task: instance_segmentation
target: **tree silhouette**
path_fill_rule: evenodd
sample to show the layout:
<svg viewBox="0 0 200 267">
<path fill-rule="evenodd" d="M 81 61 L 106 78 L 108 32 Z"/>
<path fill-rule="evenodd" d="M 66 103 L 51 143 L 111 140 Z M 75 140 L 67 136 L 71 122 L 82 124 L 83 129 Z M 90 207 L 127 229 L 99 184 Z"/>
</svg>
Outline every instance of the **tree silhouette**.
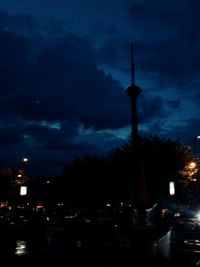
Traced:
<svg viewBox="0 0 200 267">
<path fill-rule="evenodd" d="M 81 157 L 75 156 L 72 161 L 65 166 L 64 173 L 62 177 L 62 185 L 65 190 L 67 196 L 72 199 L 89 203 L 94 203 L 110 201 L 110 202 L 129 201 L 131 195 L 133 175 L 133 158 L 131 152 L 131 141 L 109 152 L 106 157 L 101 157 L 90 155 L 85 155 Z M 140 147 L 144 168 L 144 172 L 147 190 L 150 202 L 155 202 L 159 199 L 169 196 L 169 181 L 173 180 L 177 185 L 179 192 L 181 189 L 181 182 L 185 178 L 181 176 L 181 170 L 190 162 L 192 157 L 190 148 L 179 143 L 179 140 L 163 139 L 153 135 L 152 137 L 140 138 Z M 135 193 L 137 193 L 137 188 L 135 188 Z"/>
<path fill-rule="evenodd" d="M 0 172 L 0 200 L 3 201 L 8 200 L 10 196 L 11 192 L 11 182 L 14 175 L 13 171 L 8 167 L 3 168 Z"/>
</svg>

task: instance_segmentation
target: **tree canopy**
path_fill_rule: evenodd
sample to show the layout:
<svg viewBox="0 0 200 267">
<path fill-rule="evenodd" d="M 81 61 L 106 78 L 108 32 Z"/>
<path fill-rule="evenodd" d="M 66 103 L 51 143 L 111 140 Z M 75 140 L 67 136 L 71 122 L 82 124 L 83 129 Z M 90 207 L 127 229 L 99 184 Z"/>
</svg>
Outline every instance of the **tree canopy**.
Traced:
<svg viewBox="0 0 200 267">
<path fill-rule="evenodd" d="M 109 152 L 105 157 L 101 157 L 90 155 L 85 155 L 81 157 L 75 156 L 72 161 L 65 166 L 63 177 L 63 185 L 65 183 L 66 193 L 69 197 L 89 202 L 102 201 L 109 201 L 113 202 L 118 201 L 130 201 L 132 192 L 133 189 L 136 194 L 137 188 L 132 188 L 133 180 L 135 179 L 133 170 L 134 164 L 132 154 L 131 141 L 130 143 L 126 143 Z M 155 200 L 169 196 L 169 181 L 175 181 L 180 191 L 183 181 L 189 182 L 183 174 L 184 168 L 190 163 L 193 157 L 191 153 L 191 148 L 180 144 L 178 140 L 164 139 L 155 136 L 153 137 L 140 138 L 140 148 L 144 169 L 145 184 L 150 202 Z"/>
</svg>

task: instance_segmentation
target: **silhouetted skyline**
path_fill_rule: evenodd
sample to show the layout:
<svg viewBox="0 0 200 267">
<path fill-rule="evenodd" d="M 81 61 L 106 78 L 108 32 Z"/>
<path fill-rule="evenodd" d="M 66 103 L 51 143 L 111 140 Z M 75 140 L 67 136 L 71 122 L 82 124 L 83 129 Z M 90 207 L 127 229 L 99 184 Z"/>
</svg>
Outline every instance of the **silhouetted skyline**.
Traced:
<svg viewBox="0 0 200 267">
<path fill-rule="evenodd" d="M 139 135 L 157 135 L 168 138 L 175 139 L 179 138 L 183 144 L 192 145 L 194 135 L 200 134 L 199 123 L 199 91 L 199 56 L 199 30 L 200 18 L 198 13 L 200 4 L 197 0 L 185 1 L 179 0 L 171 1 L 126 0 L 112 1 L 42 0 L 19 1 L 13 0 L 2 0 L 0 6 L 0 108 L 0 167 L 18 167 L 21 163 L 21 158 L 25 156 L 29 158 L 29 170 L 34 174 L 58 175 L 62 173 L 65 163 L 71 159 L 73 155 L 92 154 L 103 154 L 127 141 L 130 135 L 130 101 L 124 90 L 131 84 L 130 63 L 130 43 L 133 42 L 135 47 L 135 74 L 136 84 L 143 88 L 138 100 Z"/>
</svg>

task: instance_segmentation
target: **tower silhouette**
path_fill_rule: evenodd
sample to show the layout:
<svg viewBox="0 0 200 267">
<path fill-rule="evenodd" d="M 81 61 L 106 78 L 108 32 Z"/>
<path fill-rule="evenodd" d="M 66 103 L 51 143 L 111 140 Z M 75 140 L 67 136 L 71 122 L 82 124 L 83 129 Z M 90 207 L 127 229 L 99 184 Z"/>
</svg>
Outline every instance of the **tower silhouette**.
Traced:
<svg viewBox="0 0 200 267">
<path fill-rule="evenodd" d="M 134 54 L 134 48 L 132 43 L 131 46 L 131 85 L 126 90 L 126 92 L 130 98 L 131 102 L 131 154 L 132 158 L 131 177 L 131 200 L 133 204 L 130 217 L 131 224 L 128 224 L 127 228 L 129 232 L 131 242 L 135 257 L 135 262 L 139 262 L 140 266 L 145 265 L 149 265 L 153 266 L 157 263 L 166 265 L 166 259 L 169 259 L 170 243 L 170 233 L 169 228 L 166 223 L 162 225 L 161 219 L 161 211 L 159 205 L 155 205 L 150 208 L 149 205 L 148 192 L 146 187 L 143 149 L 141 145 L 141 139 L 138 134 L 137 105 L 137 98 L 141 92 L 141 88 L 135 85 Z"/>
<path fill-rule="evenodd" d="M 135 83 L 135 77 L 134 58 L 134 47 L 132 43 L 131 45 L 131 85 L 126 89 L 126 93 L 127 93 L 131 100 L 131 139 L 132 147 L 133 149 L 137 148 L 139 142 L 138 137 L 138 124 L 137 107 L 137 98 L 141 92 L 142 91 L 140 87 L 138 87 Z"/>
<path fill-rule="evenodd" d="M 134 47 L 132 43 L 131 46 L 131 84 L 126 90 L 127 95 L 130 97 L 131 103 L 131 144 L 132 166 L 133 164 L 132 173 L 131 191 L 131 195 L 130 198 L 133 203 L 139 206 L 143 206 L 147 205 L 147 194 L 145 184 L 144 169 L 144 165 L 140 143 L 138 131 L 138 125 L 137 102 L 137 98 L 140 94 L 142 91 L 140 87 L 135 84 L 135 79 L 134 56 Z"/>
</svg>

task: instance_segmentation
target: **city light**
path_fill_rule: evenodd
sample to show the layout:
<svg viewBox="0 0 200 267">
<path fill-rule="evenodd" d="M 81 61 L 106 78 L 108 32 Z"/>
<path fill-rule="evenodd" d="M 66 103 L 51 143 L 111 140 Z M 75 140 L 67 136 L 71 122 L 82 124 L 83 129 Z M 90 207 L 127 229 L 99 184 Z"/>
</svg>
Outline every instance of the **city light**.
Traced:
<svg viewBox="0 0 200 267">
<path fill-rule="evenodd" d="M 21 186 L 20 189 L 20 195 L 22 196 L 27 195 L 27 186 Z"/>
<path fill-rule="evenodd" d="M 25 158 L 22 158 L 23 163 L 24 162 L 28 162 L 28 158 L 27 157 L 23 157 Z"/>
<path fill-rule="evenodd" d="M 189 166 L 188 164 L 189 169 L 192 169 L 196 168 L 196 164 L 197 166 L 196 162 L 193 161 L 189 163 Z"/>
<path fill-rule="evenodd" d="M 174 182 L 170 182 L 169 185 L 169 191 L 170 195 L 175 195 L 175 186 Z"/>
</svg>

